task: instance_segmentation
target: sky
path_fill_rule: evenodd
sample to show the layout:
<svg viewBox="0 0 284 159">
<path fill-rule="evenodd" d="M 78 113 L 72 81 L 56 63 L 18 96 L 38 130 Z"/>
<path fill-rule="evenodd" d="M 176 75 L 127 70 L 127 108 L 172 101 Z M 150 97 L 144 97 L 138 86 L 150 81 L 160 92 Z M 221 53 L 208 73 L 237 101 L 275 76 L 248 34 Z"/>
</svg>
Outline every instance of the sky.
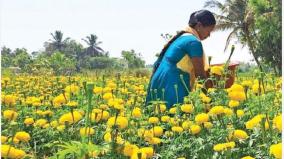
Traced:
<svg viewBox="0 0 284 159">
<path fill-rule="evenodd" d="M 191 12 L 202 9 L 206 0 L 145 0 L 141 1 L 135 0 L 1 0 L 0 5 L 0 44 L 12 49 L 25 47 L 29 52 L 43 50 L 43 43 L 52 38 L 51 34 L 57 30 L 63 31 L 63 38 L 69 37 L 86 46 L 85 42 L 81 39 L 94 33 L 102 43 L 100 47 L 109 52 L 111 57 L 121 57 L 121 51 L 134 49 L 136 53 L 141 53 L 142 57 L 146 62 L 146 64 L 153 64 L 156 59 L 155 54 L 160 52 L 166 42 L 161 36 L 162 33 L 174 34 L 178 31 L 184 29 L 187 25 Z M 212 56 L 212 63 L 222 63 L 228 58 L 230 49 L 224 52 L 224 48 L 229 31 L 213 32 L 210 37 L 202 42 L 204 50 L 207 56 Z M 249 62 L 253 59 L 247 48 L 242 46 L 236 40 L 231 43 L 236 45 L 236 49 L 232 57 L 232 61 Z M 215 12 L 215 10 L 208 8 L 207 9 Z"/>
</svg>

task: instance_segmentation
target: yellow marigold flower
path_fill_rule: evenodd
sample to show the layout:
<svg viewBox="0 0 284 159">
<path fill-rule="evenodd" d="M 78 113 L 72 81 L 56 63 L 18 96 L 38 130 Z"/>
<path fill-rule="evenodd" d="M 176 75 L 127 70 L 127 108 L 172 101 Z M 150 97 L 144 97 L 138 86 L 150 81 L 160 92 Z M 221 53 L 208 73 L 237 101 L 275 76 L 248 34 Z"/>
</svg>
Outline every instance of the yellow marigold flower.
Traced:
<svg viewBox="0 0 284 159">
<path fill-rule="evenodd" d="M 1 148 L 1 157 L 5 158 L 9 158 L 18 159 L 23 158 L 26 154 L 23 150 L 17 149 L 13 147 L 10 145 L 2 145 Z"/>
<path fill-rule="evenodd" d="M 10 106 L 14 106 L 16 103 L 17 97 L 13 95 L 3 95 L 2 97 L 2 101 L 5 105 Z"/>
<path fill-rule="evenodd" d="M 240 102 L 239 104 L 239 101 L 234 100 L 230 100 L 229 105 L 229 107 L 233 108 L 239 106 Z"/>
<path fill-rule="evenodd" d="M 142 116 L 141 109 L 137 107 L 135 107 L 132 112 L 132 116 L 136 118 L 140 118 Z"/>
<path fill-rule="evenodd" d="M 216 115 L 220 115 L 224 113 L 224 107 L 222 106 L 215 106 L 211 108 L 209 112 L 209 114 Z"/>
<path fill-rule="evenodd" d="M 237 110 L 236 114 L 237 112 L 237 117 L 240 118 L 244 116 L 244 111 L 239 109 L 240 110 Z"/>
<path fill-rule="evenodd" d="M 53 104 L 55 108 L 57 108 L 61 106 L 62 106 L 62 105 L 67 103 L 67 98 L 65 93 L 65 98 L 63 94 L 61 94 L 57 96 L 53 99 Z"/>
<path fill-rule="evenodd" d="M 152 129 L 150 130 L 145 130 L 144 133 L 144 137 L 147 138 L 153 138 L 154 137 L 154 133 Z"/>
<path fill-rule="evenodd" d="M 107 120 L 109 117 L 110 116 L 108 111 L 103 111 L 103 115 L 102 118 L 103 120 Z"/>
<path fill-rule="evenodd" d="M 194 108 L 193 109 L 193 105 L 191 104 L 183 104 L 181 107 L 181 111 L 185 113 L 192 113 Z"/>
<path fill-rule="evenodd" d="M 212 128 L 213 126 L 214 125 L 210 122 L 204 122 L 204 127 L 208 129 Z"/>
<path fill-rule="evenodd" d="M 54 120 L 55 121 L 50 122 L 50 125 L 54 128 L 56 128 L 58 125 L 58 121 Z"/>
<path fill-rule="evenodd" d="M 207 96 L 203 93 L 202 93 L 198 96 L 200 96 L 203 103 L 210 103 L 211 102 L 211 98 Z"/>
<path fill-rule="evenodd" d="M 105 133 L 104 137 L 104 141 L 108 143 L 111 142 L 111 134 L 112 133 L 109 132 Z"/>
<path fill-rule="evenodd" d="M 156 137 L 152 137 L 154 138 L 150 138 L 148 141 L 150 144 L 155 145 L 160 144 L 161 143 L 161 139 Z"/>
<path fill-rule="evenodd" d="M 244 87 L 251 87 L 253 83 L 251 82 L 253 81 L 247 80 L 244 81 L 240 84 Z"/>
<path fill-rule="evenodd" d="M 159 136 L 163 135 L 163 128 L 159 126 L 156 126 L 153 128 L 154 132 L 154 136 L 160 137 Z"/>
<path fill-rule="evenodd" d="M 70 94 L 71 93 L 75 94 L 79 93 L 80 88 L 77 86 L 73 84 L 70 85 L 65 87 L 65 92 Z"/>
<path fill-rule="evenodd" d="M 43 127 L 46 123 L 47 124 L 48 121 L 45 119 L 39 119 L 35 121 L 35 126 Z"/>
<path fill-rule="evenodd" d="M 24 121 L 25 124 L 28 125 L 32 125 L 34 123 L 34 119 L 32 118 L 26 118 Z"/>
<path fill-rule="evenodd" d="M 101 107 L 99 108 L 105 110 L 109 108 L 108 107 L 106 104 L 102 104 L 98 107 Z"/>
<path fill-rule="evenodd" d="M 93 92 L 93 93 L 97 94 L 101 94 L 103 92 L 103 88 L 101 87 L 94 87 Z"/>
<path fill-rule="evenodd" d="M 212 66 L 210 69 L 210 73 L 218 75 L 222 75 L 224 71 L 224 67 L 222 66 Z"/>
<path fill-rule="evenodd" d="M 4 136 L 1 135 L 1 144 L 5 143 L 8 139 L 8 137 Z"/>
<path fill-rule="evenodd" d="M 148 120 L 149 123 L 154 124 L 158 123 L 159 122 L 159 118 L 155 117 L 150 117 Z"/>
<path fill-rule="evenodd" d="M 264 116 L 265 115 L 257 115 L 250 120 L 245 123 L 247 129 L 253 129 L 253 128 L 258 126 Z"/>
<path fill-rule="evenodd" d="M 66 104 L 66 105 L 70 107 L 77 107 L 78 105 L 79 104 L 75 101 L 71 101 Z"/>
<path fill-rule="evenodd" d="M 138 150 L 139 152 L 139 147 L 133 144 L 125 144 L 124 148 L 123 149 L 123 153 L 125 156 L 129 156 L 130 157 L 135 154 L 137 154 Z"/>
<path fill-rule="evenodd" d="M 282 131 L 282 114 L 279 115 L 275 117 L 274 116 L 273 123 L 273 124 L 277 130 L 278 129 L 281 133 Z"/>
<path fill-rule="evenodd" d="M 195 117 L 195 121 L 200 124 L 206 122 L 210 121 L 209 120 L 209 115 L 205 113 L 199 113 L 201 114 L 197 114 Z"/>
<path fill-rule="evenodd" d="M 113 98 L 113 94 L 111 93 L 104 93 L 103 98 L 103 99 L 108 100 L 112 98 Z"/>
<path fill-rule="evenodd" d="M 263 91 L 263 87 L 261 86 L 260 88 L 258 82 L 257 84 L 253 84 L 252 89 L 253 93 L 258 94 L 259 93 L 259 89 L 261 94 Z"/>
<path fill-rule="evenodd" d="M 82 117 L 81 113 L 77 112 L 79 111 L 74 111 L 73 114 L 70 112 L 62 115 L 59 119 L 59 123 L 63 125 L 64 125 L 66 121 L 67 124 L 72 124 L 77 122 L 82 119 Z"/>
<path fill-rule="evenodd" d="M 218 152 L 221 151 L 225 150 L 226 148 L 227 147 L 223 144 L 216 144 L 215 146 L 214 144 L 213 150 Z"/>
<path fill-rule="evenodd" d="M 61 132 L 63 132 L 65 128 L 65 125 L 60 125 L 56 127 L 57 130 Z"/>
<path fill-rule="evenodd" d="M 21 131 L 22 132 L 17 132 L 15 135 L 16 138 L 23 142 L 28 142 L 29 141 L 31 137 L 30 136 L 27 132 Z"/>
<path fill-rule="evenodd" d="M 52 116 L 53 114 L 54 113 L 50 110 L 47 110 L 41 113 L 43 114 L 41 115 L 46 116 L 47 115 L 48 116 Z"/>
<path fill-rule="evenodd" d="M 248 138 L 248 136 L 246 132 L 242 130 L 235 130 L 233 134 L 235 138 L 237 138 L 243 140 Z"/>
<path fill-rule="evenodd" d="M 171 131 L 165 131 L 165 135 L 168 137 L 171 137 L 175 134 Z"/>
<path fill-rule="evenodd" d="M 174 132 L 178 132 L 179 133 L 183 131 L 183 128 L 179 126 L 174 126 L 170 129 Z"/>
<path fill-rule="evenodd" d="M 277 143 L 279 144 L 274 144 L 270 146 L 270 154 L 271 154 L 276 158 L 281 159 L 282 155 L 282 143 Z"/>
<path fill-rule="evenodd" d="M 160 104 L 159 107 L 160 105 L 160 110 L 161 112 L 165 112 L 167 108 L 165 104 Z"/>
<path fill-rule="evenodd" d="M 170 118 L 169 116 L 162 116 L 161 119 L 162 122 L 167 122 L 165 123 L 169 122 Z"/>
<path fill-rule="evenodd" d="M 187 130 L 188 129 L 189 129 L 192 124 L 193 126 L 193 122 L 191 121 L 184 121 L 182 124 L 182 128 Z"/>
<path fill-rule="evenodd" d="M 238 84 L 234 84 L 230 87 L 230 91 L 232 91 L 243 92 L 244 90 L 243 86 Z"/>
<path fill-rule="evenodd" d="M 119 103 L 116 103 L 112 106 L 116 109 L 119 110 L 123 110 L 124 109 L 124 105 Z"/>
<path fill-rule="evenodd" d="M 11 120 L 16 120 L 16 119 L 18 115 L 18 113 L 12 110 L 5 110 L 3 113 L 3 115 L 4 119 Z"/>
<path fill-rule="evenodd" d="M 228 143 L 224 143 L 227 148 L 234 148 L 235 146 L 235 142 L 226 142 Z"/>
<path fill-rule="evenodd" d="M 144 148 L 140 148 L 139 152 L 143 154 L 146 154 L 145 158 L 152 158 L 154 154 L 154 149 L 151 147 L 142 147 Z"/>
<path fill-rule="evenodd" d="M 95 132 L 96 131 L 92 128 L 88 127 L 86 128 L 85 126 L 84 128 L 80 128 L 80 135 L 83 136 L 93 135 Z"/>
<path fill-rule="evenodd" d="M 230 116 L 234 114 L 233 110 L 229 108 L 224 108 L 224 114 L 227 114 L 225 115 Z"/>
<path fill-rule="evenodd" d="M 243 91 L 232 91 L 228 93 L 229 98 L 232 100 L 241 101 L 245 100 L 246 96 L 245 97 L 245 92 Z"/>
<path fill-rule="evenodd" d="M 173 107 L 169 109 L 169 114 L 176 114 L 176 107 Z"/>
<path fill-rule="evenodd" d="M 121 129 L 123 129 L 127 127 L 128 125 L 128 121 L 126 117 L 118 116 L 116 120 L 115 118 L 116 117 L 112 117 L 108 119 L 107 124 L 110 128 L 111 127 L 115 125 L 116 125 Z M 116 121 L 116 124 L 115 122 Z"/>
<path fill-rule="evenodd" d="M 173 125 L 171 126 L 175 125 L 179 125 L 179 119 L 175 118 L 170 118 L 170 122 L 169 120 L 170 125 Z"/>
<path fill-rule="evenodd" d="M 190 126 L 190 131 L 193 135 L 197 134 L 201 131 L 201 127 L 198 125 L 194 125 Z"/>
<path fill-rule="evenodd" d="M 241 158 L 242 159 L 256 159 L 250 156 L 246 156 Z"/>
</svg>

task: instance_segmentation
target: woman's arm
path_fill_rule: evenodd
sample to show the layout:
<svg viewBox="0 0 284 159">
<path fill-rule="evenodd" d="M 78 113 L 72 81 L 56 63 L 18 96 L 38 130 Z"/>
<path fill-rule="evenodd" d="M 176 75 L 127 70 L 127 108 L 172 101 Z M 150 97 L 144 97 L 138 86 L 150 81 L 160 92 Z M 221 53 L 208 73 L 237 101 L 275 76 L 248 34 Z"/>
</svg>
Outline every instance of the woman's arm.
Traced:
<svg viewBox="0 0 284 159">
<path fill-rule="evenodd" d="M 192 57 L 191 60 L 193 65 L 196 78 L 202 79 L 207 81 L 206 82 L 205 85 L 206 89 L 214 87 L 213 86 L 213 84 L 211 80 L 207 80 L 208 76 L 209 77 L 208 73 L 204 70 L 204 66 L 203 59 L 202 57 Z"/>
</svg>

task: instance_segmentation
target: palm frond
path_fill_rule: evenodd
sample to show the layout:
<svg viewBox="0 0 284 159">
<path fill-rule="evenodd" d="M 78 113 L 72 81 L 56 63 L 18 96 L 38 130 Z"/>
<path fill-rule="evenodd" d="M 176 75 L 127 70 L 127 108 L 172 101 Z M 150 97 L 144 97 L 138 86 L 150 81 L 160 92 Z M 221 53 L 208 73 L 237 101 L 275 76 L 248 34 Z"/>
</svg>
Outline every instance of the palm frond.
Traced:
<svg viewBox="0 0 284 159">
<path fill-rule="evenodd" d="M 224 49 L 224 53 L 226 51 L 231 40 L 234 36 L 236 36 L 237 31 L 241 28 L 235 27 L 237 28 L 232 29 L 234 30 L 230 32 L 226 40 L 225 48 Z"/>
</svg>

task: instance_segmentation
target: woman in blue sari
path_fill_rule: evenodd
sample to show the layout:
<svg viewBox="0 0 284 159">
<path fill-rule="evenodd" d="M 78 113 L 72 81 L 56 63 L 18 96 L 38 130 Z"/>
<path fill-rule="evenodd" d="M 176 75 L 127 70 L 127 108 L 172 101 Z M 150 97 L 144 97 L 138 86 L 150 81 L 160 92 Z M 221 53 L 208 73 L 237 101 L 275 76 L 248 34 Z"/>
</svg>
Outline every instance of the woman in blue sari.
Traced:
<svg viewBox="0 0 284 159">
<path fill-rule="evenodd" d="M 216 23 L 215 19 L 213 15 L 210 11 L 206 10 L 201 10 L 195 12 L 191 14 L 189 22 L 187 28 L 181 31 L 170 40 L 165 46 L 162 50 L 157 60 L 154 64 L 153 72 L 148 88 L 146 100 L 146 104 L 148 105 L 150 101 L 156 101 L 158 100 L 165 101 L 168 109 L 177 103 L 183 103 L 183 98 L 188 95 L 194 86 L 195 78 L 204 79 L 208 78 L 206 72 L 208 68 L 206 57 L 203 51 L 201 41 L 209 37 L 214 28 Z M 210 80 L 205 85 L 210 88 Z"/>
</svg>

